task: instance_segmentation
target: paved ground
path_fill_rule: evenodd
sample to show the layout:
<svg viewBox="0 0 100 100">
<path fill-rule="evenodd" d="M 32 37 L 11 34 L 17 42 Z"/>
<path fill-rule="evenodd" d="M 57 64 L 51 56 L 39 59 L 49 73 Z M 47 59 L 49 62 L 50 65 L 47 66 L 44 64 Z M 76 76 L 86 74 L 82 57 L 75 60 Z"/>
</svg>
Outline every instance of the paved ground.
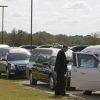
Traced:
<svg viewBox="0 0 100 100">
<path fill-rule="evenodd" d="M 28 88 L 38 89 L 43 90 L 49 93 L 54 94 L 54 91 L 50 90 L 49 88 L 49 84 L 42 82 L 38 82 L 37 85 L 32 85 L 34 86 L 30 85 L 29 80 L 25 78 L 26 79 L 20 79 L 16 78 L 18 79 L 15 78 L 15 80 L 21 80 L 21 81 L 17 83 L 19 84 L 23 84 L 24 85 Z M 92 95 L 84 95 L 83 96 L 82 91 L 71 90 L 67 90 L 67 94 L 68 93 L 71 95 L 73 95 L 77 97 L 78 96 L 80 98 L 87 100 L 100 100 L 100 91 L 93 92 Z M 76 100 L 76 99 L 75 98 L 75 100 Z"/>
</svg>

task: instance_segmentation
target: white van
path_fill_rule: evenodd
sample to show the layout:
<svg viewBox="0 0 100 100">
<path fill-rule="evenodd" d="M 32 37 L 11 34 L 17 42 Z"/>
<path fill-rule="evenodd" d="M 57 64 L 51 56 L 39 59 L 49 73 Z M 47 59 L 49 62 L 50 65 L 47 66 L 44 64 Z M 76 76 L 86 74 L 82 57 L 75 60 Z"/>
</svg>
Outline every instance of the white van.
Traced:
<svg viewBox="0 0 100 100">
<path fill-rule="evenodd" d="M 71 70 L 71 85 L 72 87 L 76 87 L 77 90 L 83 90 L 83 94 L 88 95 L 92 93 L 92 91 L 100 91 L 100 46 L 89 46 L 91 47 L 87 47 L 86 50 L 85 48 L 83 52 L 74 52 L 73 54 L 73 58 L 74 62 Z"/>
</svg>

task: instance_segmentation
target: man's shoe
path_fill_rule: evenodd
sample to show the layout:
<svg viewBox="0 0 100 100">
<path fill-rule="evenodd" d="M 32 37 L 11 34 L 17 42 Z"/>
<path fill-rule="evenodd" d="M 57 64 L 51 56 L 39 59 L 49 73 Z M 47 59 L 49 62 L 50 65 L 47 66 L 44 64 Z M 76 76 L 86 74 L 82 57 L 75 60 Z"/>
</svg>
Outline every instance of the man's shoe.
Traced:
<svg viewBox="0 0 100 100">
<path fill-rule="evenodd" d="M 62 94 L 62 96 L 66 96 L 69 97 L 69 94 Z"/>
</svg>

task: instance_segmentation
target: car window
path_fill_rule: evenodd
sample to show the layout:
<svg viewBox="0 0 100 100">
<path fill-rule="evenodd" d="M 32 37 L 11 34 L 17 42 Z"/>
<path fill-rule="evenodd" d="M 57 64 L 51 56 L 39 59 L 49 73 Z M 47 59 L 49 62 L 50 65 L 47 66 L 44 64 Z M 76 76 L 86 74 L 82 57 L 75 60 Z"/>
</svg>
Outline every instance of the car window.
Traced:
<svg viewBox="0 0 100 100">
<path fill-rule="evenodd" d="M 24 46 L 21 48 L 29 49 L 29 47 L 28 46 Z"/>
<path fill-rule="evenodd" d="M 56 60 L 56 56 L 52 56 L 54 57 L 51 57 L 51 65 L 54 66 L 55 66 Z M 72 59 L 72 57 L 70 56 L 66 56 L 67 61 L 68 60 Z M 72 65 L 71 61 L 70 63 L 69 61 L 68 65 Z"/>
<path fill-rule="evenodd" d="M 40 54 L 37 59 L 36 62 L 37 63 L 42 63 L 43 65 L 43 62 L 49 62 L 50 56 L 44 54 Z"/>
<path fill-rule="evenodd" d="M 90 55 L 86 55 L 80 54 L 79 56 L 78 54 L 78 59 L 79 67 L 88 68 L 98 68 L 99 62 L 94 56 Z"/>
<path fill-rule="evenodd" d="M 2 53 L 4 52 L 0 51 L 0 60 L 2 60 Z"/>
<path fill-rule="evenodd" d="M 49 62 L 50 58 L 50 56 L 48 55 L 44 55 L 44 62 Z"/>
<path fill-rule="evenodd" d="M 36 63 L 43 63 L 44 59 L 44 56 L 43 55 L 39 55 L 36 61 Z"/>
<path fill-rule="evenodd" d="M 73 53 L 73 57 L 74 63 L 73 61 L 73 66 L 77 66 L 76 63 L 76 55 L 77 54 Z"/>
<path fill-rule="evenodd" d="M 72 59 L 72 57 L 70 56 L 66 56 L 67 61 L 68 60 Z M 68 65 L 72 65 L 72 62 L 69 62 Z"/>
<path fill-rule="evenodd" d="M 51 57 L 51 66 L 55 66 L 56 61 L 56 57 L 54 56 L 55 57 Z"/>
<path fill-rule="evenodd" d="M 32 54 L 30 60 L 31 61 L 35 62 L 39 54 L 35 53 L 37 54 Z"/>
<path fill-rule="evenodd" d="M 84 46 L 80 46 L 82 47 L 73 47 L 70 49 L 74 51 L 74 52 L 78 51 L 82 51 L 82 50 L 87 47 Z"/>
<path fill-rule="evenodd" d="M 9 61 L 13 61 L 24 60 L 29 60 L 30 59 L 30 55 L 28 54 L 26 54 L 22 53 L 24 54 L 20 53 L 12 53 L 8 54 L 7 60 Z"/>
<path fill-rule="evenodd" d="M 32 49 L 37 48 L 36 46 L 32 46 Z"/>
<path fill-rule="evenodd" d="M 24 46 L 21 48 L 30 49 L 31 49 L 31 46 Z M 36 48 L 36 46 L 32 46 L 32 49 Z"/>
<path fill-rule="evenodd" d="M 7 59 L 8 52 L 3 51 L 2 54 L 1 58 L 3 59 Z"/>
<path fill-rule="evenodd" d="M 77 47 L 76 46 L 75 51 L 81 51 L 86 47 Z"/>
<path fill-rule="evenodd" d="M 38 48 L 50 48 L 52 46 L 41 46 Z"/>
</svg>

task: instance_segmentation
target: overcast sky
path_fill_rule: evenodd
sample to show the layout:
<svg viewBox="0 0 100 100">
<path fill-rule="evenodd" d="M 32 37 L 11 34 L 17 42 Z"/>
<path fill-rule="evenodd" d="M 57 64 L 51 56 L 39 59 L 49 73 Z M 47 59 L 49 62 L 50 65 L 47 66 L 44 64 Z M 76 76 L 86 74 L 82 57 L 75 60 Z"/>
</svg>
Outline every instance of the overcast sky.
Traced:
<svg viewBox="0 0 100 100">
<path fill-rule="evenodd" d="M 33 33 L 41 31 L 45 31 L 55 35 L 58 34 L 65 34 L 69 36 L 72 35 L 89 35 L 93 32 L 96 32 L 100 31 L 100 0 L 33 0 Z M 16 28 L 16 30 L 21 29 L 25 31 L 30 32 L 31 6 L 31 0 L 0 0 L 0 5 L 8 5 L 8 8 L 5 8 L 4 26 L 4 30 L 8 31 L 6 32 L 11 32 L 12 28 Z M 0 8 L 0 32 L 2 29 L 2 8 Z"/>
</svg>

